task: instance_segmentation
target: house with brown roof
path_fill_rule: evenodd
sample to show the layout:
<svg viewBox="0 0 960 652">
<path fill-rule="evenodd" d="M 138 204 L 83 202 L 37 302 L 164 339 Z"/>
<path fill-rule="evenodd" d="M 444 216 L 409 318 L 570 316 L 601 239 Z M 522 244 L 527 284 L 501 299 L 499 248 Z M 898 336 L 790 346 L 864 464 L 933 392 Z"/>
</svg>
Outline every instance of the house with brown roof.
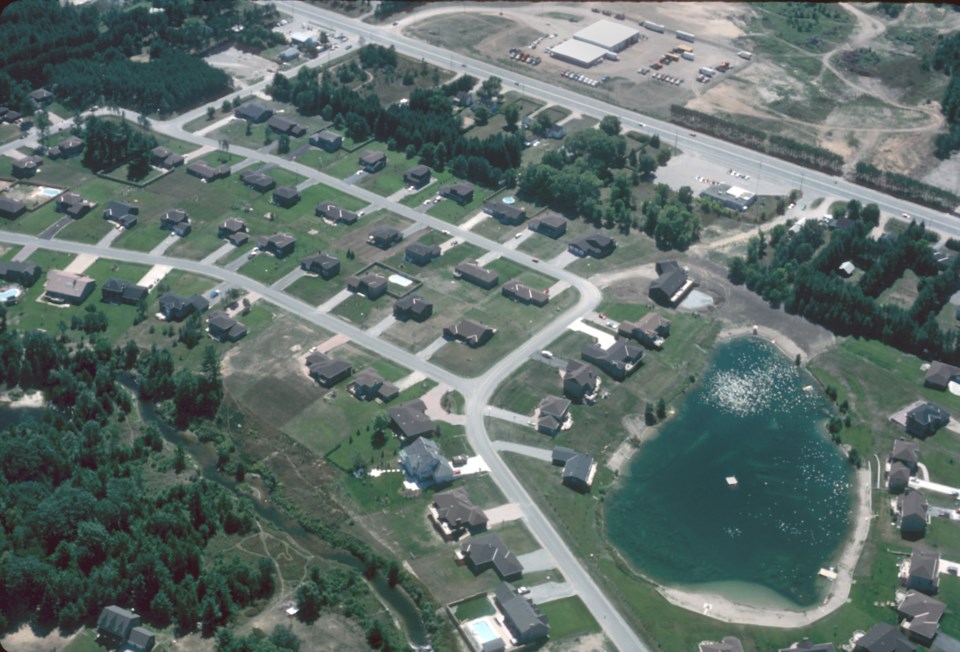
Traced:
<svg viewBox="0 0 960 652">
<path fill-rule="evenodd" d="M 427 265 L 433 260 L 441 255 L 441 251 L 439 245 L 429 245 L 422 242 L 416 242 L 407 246 L 405 250 L 405 259 L 407 262 L 421 266 Z"/>
<path fill-rule="evenodd" d="M 567 225 L 567 221 L 564 217 L 554 214 L 548 214 L 531 221 L 529 225 L 530 229 L 553 239 L 558 239 L 566 233 Z"/>
<path fill-rule="evenodd" d="M 61 270 L 48 270 L 44 289 L 46 299 L 52 303 L 65 303 L 75 305 L 81 305 L 95 289 L 97 283 L 93 278 L 84 275 L 65 272 Z"/>
<path fill-rule="evenodd" d="M 436 432 L 436 425 L 426 416 L 426 405 L 420 400 L 412 400 L 397 406 L 387 409 L 387 413 L 391 420 L 391 426 L 399 437 L 405 442 L 409 442 L 419 438 L 432 437 Z"/>
<path fill-rule="evenodd" d="M 930 365 L 926 372 L 924 380 L 925 386 L 942 391 L 946 390 L 950 382 L 960 380 L 960 367 L 958 367 L 938 361 L 933 361 Z"/>
<path fill-rule="evenodd" d="M 95 207 L 95 203 L 83 199 L 81 195 L 75 192 L 64 192 L 57 199 L 56 210 L 74 219 L 78 219 L 82 217 Z"/>
<path fill-rule="evenodd" d="M 467 281 L 487 290 L 491 289 L 499 284 L 499 275 L 496 271 L 487 269 L 480 266 L 477 260 L 468 259 L 455 266 L 454 271 L 454 277 L 460 279 Z"/>
<path fill-rule="evenodd" d="M 575 360 L 570 360 L 564 373 L 562 382 L 564 395 L 575 402 L 585 404 L 593 404 L 597 399 L 601 380 L 598 370 L 591 364 Z"/>
<path fill-rule="evenodd" d="M 272 200 L 273 204 L 286 208 L 290 208 L 296 205 L 301 200 L 301 195 L 296 186 L 290 185 L 280 187 L 275 189 L 272 196 Z"/>
<path fill-rule="evenodd" d="M 933 595 L 939 592 L 941 567 L 941 559 L 939 551 L 918 544 L 912 551 L 909 562 L 901 566 L 901 574 L 900 581 L 907 589 Z"/>
<path fill-rule="evenodd" d="M 373 228 L 368 236 L 368 242 L 377 247 L 383 249 L 387 249 L 403 240 L 403 234 L 399 229 L 389 226 L 381 225 Z"/>
<path fill-rule="evenodd" d="M 260 172 L 252 171 L 241 172 L 240 178 L 241 182 L 248 187 L 260 193 L 264 193 L 276 187 L 276 180 L 268 175 Z"/>
<path fill-rule="evenodd" d="M 487 527 L 488 519 L 483 510 L 473 504 L 464 488 L 458 488 L 453 490 L 435 495 L 434 500 L 428 511 L 428 518 L 445 541 L 456 541 L 466 534 L 473 535 L 485 531 Z"/>
<path fill-rule="evenodd" d="M 433 311 L 433 303 L 416 294 L 409 294 L 395 301 L 393 309 L 394 317 L 399 321 L 406 321 L 411 320 L 417 322 L 423 322 L 431 316 Z"/>
<path fill-rule="evenodd" d="M 328 130 L 322 130 L 311 136 L 309 141 L 312 146 L 318 147 L 328 152 L 336 152 L 341 148 L 343 139 L 340 135 Z"/>
<path fill-rule="evenodd" d="M 26 212 L 26 205 L 21 201 L 0 195 L 0 217 L 8 219 L 15 219 Z"/>
<path fill-rule="evenodd" d="M 904 539 L 916 540 L 923 537 L 929 521 L 928 504 L 922 493 L 916 490 L 909 488 L 897 498 L 897 527 Z"/>
<path fill-rule="evenodd" d="M 926 646 L 931 646 L 939 631 L 939 623 L 946 611 L 946 604 L 939 600 L 915 591 L 908 591 L 897 605 L 897 614 L 900 619 L 900 627 L 910 640 L 914 640 Z"/>
<path fill-rule="evenodd" d="M 208 332 L 212 338 L 221 342 L 235 342 L 247 335 L 247 327 L 239 321 L 231 317 L 224 311 L 213 311 L 208 318 Z"/>
<path fill-rule="evenodd" d="M 404 183 L 415 188 L 419 188 L 425 186 L 431 181 L 432 175 L 431 169 L 425 165 L 418 165 L 411 168 L 404 173 L 403 178 Z"/>
<path fill-rule="evenodd" d="M 687 294 L 694 287 L 694 282 L 688 278 L 687 272 L 676 260 L 657 262 L 655 267 L 658 277 L 649 286 L 649 297 L 661 305 L 672 307 L 680 303 Z"/>
<path fill-rule="evenodd" d="M 536 411 L 538 431 L 551 436 L 557 435 L 570 421 L 570 416 L 569 409 L 572 402 L 568 399 L 552 395 L 547 395 L 541 401 L 538 406 Z"/>
<path fill-rule="evenodd" d="M 41 268 L 34 263 L 27 261 L 10 261 L 8 262 L 0 262 L 0 278 L 7 282 L 16 283 L 28 288 L 33 286 L 42 274 Z"/>
<path fill-rule="evenodd" d="M 172 169 L 183 165 L 185 161 L 184 157 L 162 146 L 159 146 L 151 150 L 151 164 L 162 169 Z"/>
<path fill-rule="evenodd" d="M 490 340 L 496 332 L 496 329 L 479 322 L 467 319 L 463 319 L 450 326 L 445 327 L 443 331 L 443 335 L 446 339 L 451 340 L 461 341 L 473 348 L 477 348 L 482 346 Z"/>
<path fill-rule="evenodd" d="M 502 286 L 502 295 L 510 299 L 520 303 L 542 307 L 547 304 L 549 300 L 549 296 L 547 292 L 542 291 L 531 288 L 517 279 L 513 279 Z"/>
<path fill-rule="evenodd" d="M 300 268 L 309 273 L 315 274 L 328 281 L 340 273 L 340 262 L 338 258 L 330 253 L 322 252 L 317 253 L 303 258 L 300 262 Z"/>
<path fill-rule="evenodd" d="M 289 119 L 279 115 L 273 115 L 267 121 L 267 126 L 275 132 L 279 134 L 297 137 L 305 135 L 306 131 L 305 127 Z"/>
<path fill-rule="evenodd" d="M 232 244 L 236 246 L 240 246 L 249 240 L 249 236 L 245 222 L 239 218 L 230 217 L 218 226 L 218 238 L 227 240 Z"/>
<path fill-rule="evenodd" d="M 68 158 L 79 155 L 82 151 L 86 143 L 81 139 L 75 136 L 71 135 L 59 143 L 58 146 L 60 152 L 60 156 L 64 158 Z"/>
<path fill-rule="evenodd" d="M 594 234 L 580 237 L 575 239 L 569 243 L 568 251 L 579 257 L 583 257 L 604 258 L 610 255 L 616 248 L 616 241 L 605 234 L 595 233 Z"/>
<path fill-rule="evenodd" d="M 474 197 L 474 185 L 466 182 L 460 182 L 452 184 L 441 185 L 438 191 L 441 197 L 452 200 L 462 206 L 472 201 Z"/>
<path fill-rule="evenodd" d="M 170 209 L 160 217 L 160 229 L 169 231 L 181 237 L 189 234 L 192 228 L 189 216 L 186 211 L 179 209 Z"/>
<path fill-rule="evenodd" d="M 520 225 L 526 218 L 525 209 L 514 204 L 506 204 L 502 202 L 486 202 L 483 207 L 483 211 L 501 223 L 507 225 Z"/>
<path fill-rule="evenodd" d="M 348 361 L 332 357 L 320 352 L 314 352 L 307 355 L 306 362 L 310 377 L 323 386 L 329 388 L 334 386 L 349 376 L 352 372 L 352 366 Z"/>
<path fill-rule="evenodd" d="M 188 165 L 186 169 L 187 174 L 200 178 L 204 182 L 209 183 L 219 179 L 227 178 L 231 172 L 230 166 L 225 164 L 214 167 L 203 161 L 197 161 Z"/>
<path fill-rule="evenodd" d="M 583 348 L 581 352 L 582 359 L 595 365 L 616 380 L 622 381 L 638 367 L 643 355 L 643 349 L 623 339 L 618 339 L 605 349 L 598 344 L 592 344 Z"/>
<path fill-rule="evenodd" d="M 513 581 L 522 578 L 523 568 L 521 563 L 505 544 L 497 534 L 489 534 L 477 537 L 472 537 L 461 544 L 457 556 L 458 563 L 464 563 L 476 576 L 492 567 L 502 581 Z"/>
<path fill-rule="evenodd" d="M 383 275 L 378 273 L 368 272 L 361 275 L 354 275 L 348 278 L 347 283 L 347 289 L 351 292 L 365 297 L 371 300 L 375 300 L 387 293 L 388 287 L 388 279 Z"/>
<path fill-rule="evenodd" d="M 387 162 L 387 157 L 385 153 L 378 151 L 370 150 L 362 153 L 357 160 L 359 164 L 366 173 L 374 173 L 384 168 Z"/>
<path fill-rule="evenodd" d="M 665 338 L 670 334 L 670 321 L 655 312 L 649 312 L 636 322 L 622 321 L 618 326 L 618 333 L 619 337 L 635 339 L 644 346 L 651 349 L 661 349 Z"/>
<path fill-rule="evenodd" d="M 296 240 L 292 235 L 284 233 L 276 233 L 268 237 L 260 236 L 257 240 L 257 245 L 260 250 L 273 254 L 276 258 L 281 259 L 293 253 L 295 249 Z"/>
</svg>

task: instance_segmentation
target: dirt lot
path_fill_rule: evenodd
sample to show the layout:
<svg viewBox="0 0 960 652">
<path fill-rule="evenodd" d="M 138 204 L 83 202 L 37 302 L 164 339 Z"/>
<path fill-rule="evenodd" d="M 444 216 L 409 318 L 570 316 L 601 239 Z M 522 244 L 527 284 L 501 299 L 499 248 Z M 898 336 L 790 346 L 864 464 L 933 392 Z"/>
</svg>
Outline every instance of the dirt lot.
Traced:
<svg viewBox="0 0 960 652">
<path fill-rule="evenodd" d="M 673 103 L 714 114 L 726 114 L 746 124 L 831 149 L 846 158 L 848 169 L 861 159 L 960 192 L 960 155 L 941 163 L 932 156 L 932 140 L 944 125 L 938 103 L 948 78 L 921 69 L 921 57 L 930 55 L 937 35 L 960 28 L 960 15 L 946 8 L 920 4 L 910 5 L 893 21 L 872 9 L 840 4 L 851 35 L 814 52 L 796 45 L 774 27 L 766 29 L 759 22 L 763 7 L 731 3 L 554 3 L 501 6 L 473 6 L 466 17 L 459 6 L 431 6 L 401 19 L 399 27 L 407 35 L 467 53 L 522 73 L 665 119 Z M 665 35 L 637 27 L 644 39 L 620 53 L 620 62 L 604 61 L 585 73 L 596 80 L 607 74 L 611 79 L 594 89 L 559 76 L 563 70 L 585 71 L 542 54 L 544 49 L 559 43 L 598 19 L 614 19 L 590 11 L 601 6 L 612 13 L 624 12 L 624 25 L 635 26 L 644 18 L 667 26 Z M 673 31 L 679 29 L 696 34 L 695 62 L 680 60 L 661 71 L 684 81 L 680 86 L 668 85 L 636 72 L 677 44 Z M 860 48 L 872 50 L 880 63 L 869 76 L 851 70 L 841 55 Z M 736 65 L 728 74 L 719 74 L 707 85 L 695 81 L 700 66 L 714 67 L 723 60 Z M 538 67 L 509 60 L 508 49 L 515 47 L 544 58 Z M 741 49 L 754 52 L 751 62 L 736 57 Z M 529 46 L 543 36 L 534 53 Z"/>
</svg>

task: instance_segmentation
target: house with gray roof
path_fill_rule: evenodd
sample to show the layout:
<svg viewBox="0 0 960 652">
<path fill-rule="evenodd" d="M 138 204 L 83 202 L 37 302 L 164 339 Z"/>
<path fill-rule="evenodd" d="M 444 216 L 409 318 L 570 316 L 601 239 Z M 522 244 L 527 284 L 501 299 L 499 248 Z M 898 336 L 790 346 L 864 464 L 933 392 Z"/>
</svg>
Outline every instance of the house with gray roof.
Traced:
<svg viewBox="0 0 960 652">
<path fill-rule="evenodd" d="M 101 300 L 106 303 L 117 304 L 136 305 L 145 299 L 149 291 L 147 287 L 138 285 L 122 279 L 111 277 L 101 286 Z"/>
<path fill-rule="evenodd" d="M 698 649 L 699 652 L 745 652 L 742 643 L 738 638 L 732 636 L 726 636 L 720 642 L 708 641 L 704 641 L 699 644 Z"/>
<path fill-rule="evenodd" d="M 465 489 L 461 487 L 444 493 L 436 494 L 429 513 L 429 518 L 444 539 L 448 541 L 454 541 L 467 534 L 476 534 L 487 529 L 488 519 L 484 511 L 472 503 Z"/>
<path fill-rule="evenodd" d="M 567 221 L 564 217 L 554 214 L 548 214 L 531 221 L 528 227 L 532 230 L 553 239 L 558 239 L 566 233 L 567 225 Z"/>
<path fill-rule="evenodd" d="M 592 456 L 582 453 L 577 453 L 566 461 L 563 468 L 562 477 L 562 483 L 578 492 L 585 493 L 589 491 L 593 481 L 597 466 L 592 457 Z"/>
<path fill-rule="evenodd" d="M 598 370 L 591 364 L 575 360 L 570 360 L 563 375 L 563 394 L 575 402 L 585 404 L 593 404 L 597 397 L 600 384 L 600 378 Z"/>
<path fill-rule="evenodd" d="M 906 432 L 917 438 L 924 439 L 934 434 L 949 423 L 950 415 L 943 407 L 927 401 L 909 411 L 906 416 Z"/>
<path fill-rule="evenodd" d="M 181 237 L 189 234 L 192 228 L 190 219 L 188 213 L 181 209 L 170 209 L 160 217 L 160 229 L 169 231 Z"/>
<path fill-rule="evenodd" d="M 78 305 L 82 304 L 96 288 L 96 282 L 93 278 L 80 274 L 70 273 L 59 270 L 48 270 L 45 285 L 45 298 L 52 303 L 62 303 Z"/>
<path fill-rule="evenodd" d="M 214 167 L 203 161 L 197 161 L 188 165 L 186 169 L 187 174 L 198 178 L 207 183 L 230 176 L 231 170 L 229 165 L 224 164 Z"/>
<path fill-rule="evenodd" d="M 240 174 L 240 178 L 241 182 L 248 187 L 260 193 L 264 193 L 276 187 L 276 182 L 274 178 L 264 173 L 253 171 L 247 171 Z"/>
<path fill-rule="evenodd" d="M 912 441 L 901 439 L 897 439 L 894 443 L 889 459 L 892 462 L 899 462 L 908 468 L 911 473 L 916 471 L 920 453 L 918 444 Z"/>
<path fill-rule="evenodd" d="M 71 135 L 59 143 L 58 147 L 60 152 L 60 156 L 64 158 L 69 158 L 80 154 L 85 146 L 85 141 L 75 136 Z"/>
<path fill-rule="evenodd" d="M 358 159 L 358 163 L 366 173 L 374 173 L 384 168 L 387 162 L 387 157 L 385 153 L 373 150 L 362 152 Z"/>
<path fill-rule="evenodd" d="M 953 366 L 939 361 L 932 361 L 926 372 L 924 380 L 925 386 L 942 391 L 946 390 L 950 382 L 955 380 L 960 379 L 960 367 Z"/>
<path fill-rule="evenodd" d="M 499 275 L 496 271 L 487 269 L 480 266 L 477 260 L 468 259 L 455 266 L 454 271 L 454 277 L 460 279 L 465 280 L 487 290 L 492 288 L 499 284 Z"/>
<path fill-rule="evenodd" d="M 360 217 L 358 213 L 341 208 L 335 203 L 329 201 L 325 201 L 315 205 L 315 215 L 323 219 L 329 220 L 337 224 L 343 224 L 350 225 L 356 223 Z"/>
<path fill-rule="evenodd" d="M 894 627 L 886 623 L 877 623 L 854 644 L 853 652 L 916 652 L 916 647 Z"/>
<path fill-rule="evenodd" d="M 413 400 L 388 409 L 387 413 L 391 420 L 391 425 L 399 437 L 405 442 L 412 441 L 416 439 L 430 437 L 436 433 L 436 425 L 426 416 L 426 405 L 420 400 Z"/>
<path fill-rule="evenodd" d="M 399 396 L 399 390 L 396 385 L 388 382 L 372 368 L 366 368 L 355 375 L 352 381 L 348 386 L 348 390 L 357 400 L 370 401 L 379 399 L 385 403 Z"/>
<path fill-rule="evenodd" d="M 583 348 L 581 352 L 582 359 L 595 365 L 616 380 L 622 381 L 637 368 L 643 356 L 644 350 L 624 339 L 618 339 L 605 349 L 598 344 L 592 344 Z"/>
<path fill-rule="evenodd" d="M 218 226 L 218 238 L 226 240 L 235 246 L 240 246 L 246 243 L 249 239 L 249 235 L 246 224 L 243 220 L 233 217 L 226 220 Z"/>
<path fill-rule="evenodd" d="M 131 631 L 126 643 L 125 652 L 151 652 L 156 642 L 156 635 L 151 631 L 142 627 L 134 627 Z"/>
<path fill-rule="evenodd" d="M 222 342 L 235 342 L 241 339 L 247 335 L 247 327 L 239 321 L 231 317 L 224 311 L 213 311 L 208 318 L 208 332 L 213 339 Z"/>
<path fill-rule="evenodd" d="M 352 366 L 348 361 L 332 357 L 320 352 L 312 352 L 307 356 L 306 360 L 309 376 L 324 387 L 330 388 L 348 377 L 352 372 Z"/>
<path fill-rule="evenodd" d="M 517 279 L 514 279 L 504 284 L 501 291 L 503 296 L 520 303 L 542 307 L 548 303 L 549 299 L 549 293 L 531 288 Z"/>
<path fill-rule="evenodd" d="M 432 173 L 430 168 L 425 165 L 417 165 L 405 172 L 403 176 L 404 183 L 415 188 L 419 188 L 428 184 L 431 180 Z"/>
<path fill-rule="evenodd" d="M 95 203 L 83 199 L 81 195 L 75 192 L 65 192 L 58 197 L 56 203 L 56 210 L 65 214 L 74 219 L 78 219 L 82 217 L 95 207 Z"/>
<path fill-rule="evenodd" d="M 26 205 L 21 201 L 8 197 L 0 195 L 0 217 L 7 219 L 15 219 L 26 212 Z"/>
<path fill-rule="evenodd" d="M 278 134 L 299 137 L 305 135 L 306 131 L 305 127 L 294 121 L 279 115 L 273 115 L 267 121 L 267 126 Z"/>
<path fill-rule="evenodd" d="M 438 193 L 443 197 L 452 200 L 462 206 L 472 201 L 474 197 L 474 188 L 473 184 L 465 182 L 459 182 L 451 184 L 447 184 L 440 186 Z"/>
<path fill-rule="evenodd" d="M 341 148 L 343 139 L 340 135 L 328 130 L 321 130 L 310 137 L 309 141 L 312 146 L 318 147 L 328 152 L 336 152 Z"/>
<path fill-rule="evenodd" d="M 472 348 L 478 348 L 490 340 L 496 332 L 496 329 L 482 323 L 467 319 L 463 319 L 455 323 L 444 328 L 443 335 L 448 340 L 462 341 Z"/>
<path fill-rule="evenodd" d="M 431 316 L 433 311 L 433 303 L 430 301 L 416 294 L 409 294 L 395 301 L 393 309 L 394 317 L 399 321 L 405 321 L 412 320 L 418 322 L 423 322 Z"/>
<path fill-rule="evenodd" d="M 658 350 L 662 348 L 665 338 L 669 336 L 670 330 L 670 320 L 663 317 L 658 313 L 653 311 L 646 314 L 635 322 L 621 321 L 618 326 L 618 335 L 621 337 L 634 339 L 647 348 Z"/>
<path fill-rule="evenodd" d="M 255 103 L 247 103 L 237 108 L 234 113 L 235 117 L 246 120 L 253 123 L 260 123 L 269 119 L 274 114 L 272 110 Z"/>
<path fill-rule="evenodd" d="M 277 259 L 281 259 L 293 253 L 295 249 L 295 239 L 292 235 L 285 233 L 276 233 L 268 237 L 260 236 L 257 240 L 257 245 L 260 250 L 273 254 Z"/>
<path fill-rule="evenodd" d="M 0 279 L 10 282 L 19 284 L 25 287 L 32 287 L 40 277 L 42 273 L 42 269 L 34 263 L 27 261 L 11 261 L 7 262 L 0 262 Z"/>
<path fill-rule="evenodd" d="M 439 245 L 431 245 L 421 242 L 416 242 L 407 246 L 405 250 L 405 261 L 420 266 L 425 266 L 442 254 Z"/>
<path fill-rule="evenodd" d="M 616 248 L 616 241 L 605 234 L 595 233 L 594 234 L 580 237 L 575 239 L 569 243 L 568 250 L 571 253 L 582 258 L 591 257 L 601 259 L 610 255 Z"/>
<path fill-rule="evenodd" d="M 907 589 L 919 591 L 931 595 L 938 593 L 940 582 L 940 555 L 938 551 L 918 545 L 912 551 L 905 577 L 900 578 Z"/>
<path fill-rule="evenodd" d="M 914 640 L 926 646 L 930 646 L 937 635 L 939 630 L 939 623 L 945 612 L 947 606 L 941 601 L 915 591 L 908 591 L 897 607 L 897 613 L 900 620 L 900 627 L 910 640 Z"/>
<path fill-rule="evenodd" d="M 506 582 L 502 582 L 495 591 L 494 600 L 503 617 L 504 624 L 510 632 L 517 645 L 522 645 L 549 637 L 549 622 L 532 601 L 521 595 L 513 586 Z"/>
<path fill-rule="evenodd" d="M 513 581 L 522 578 L 523 567 L 517 558 L 496 534 L 490 534 L 478 537 L 472 537 L 461 544 L 459 551 L 459 557 L 476 576 L 492 567 L 503 581 Z"/>
<path fill-rule="evenodd" d="M 387 249 L 400 242 L 403 238 L 403 234 L 398 228 L 382 225 L 372 229 L 368 237 L 368 242 L 377 247 L 383 249 Z"/>
<path fill-rule="evenodd" d="M 578 454 L 575 450 L 570 448 L 557 446 L 552 449 L 552 465 L 563 467 L 567 461 Z"/>
<path fill-rule="evenodd" d="M 548 395 L 542 399 L 537 408 L 538 416 L 538 431 L 553 436 L 557 434 L 570 419 L 569 408 L 572 402 L 568 399 L 552 395 Z"/>
<path fill-rule="evenodd" d="M 31 177 L 35 175 L 39 167 L 37 162 L 31 157 L 23 157 L 12 162 L 11 172 L 12 176 L 19 179 L 23 179 Z"/>
<path fill-rule="evenodd" d="M 97 636 L 104 636 L 114 644 L 125 642 L 133 629 L 141 625 L 141 617 L 133 612 L 115 605 L 111 605 L 102 609 L 97 621 Z"/>
<path fill-rule="evenodd" d="M 301 259 L 300 264 L 300 268 L 305 271 L 317 275 L 326 280 L 328 280 L 339 274 L 341 267 L 339 259 L 331 254 L 322 251 Z"/>
<path fill-rule="evenodd" d="M 370 272 L 360 275 L 354 275 L 348 278 L 347 283 L 347 290 L 372 300 L 376 300 L 388 292 L 388 280 L 384 275 L 377 273 Z"/>
<path fill-rule="evenodd" d="M 903 538 L 912 540 L 922 538 L 925 533 L 929 521 L 928 510 L 928 504 L 922 493 L 916 490 L 909 488 L 897 498 L 897 526 Z"/>
<path fill-rule="evenodd" d="M 680 303 L 693 286 L 693 281 L 688 278 L 687 272 L 676 260 L 656 262 L 656 270 L 658 277 L 650 284 L 649 295 L 655 302 L 668 307 L 673 307 Z"/>
<path fill-rule="evenodd" d="M 443 456 L 435 442 L 424 437 L 419 437 L 411 443 L 402 448 L 399 453 L 400 463 L 407 476 L 419 484 L 426 485 L 443 485 L 452 482 L 454 478 L 453 468 L 447 459 Z"/>
<path fill-rule="evenodd" d="M 206 311 L 209 307 L 209 302 L 203 297 L 197 294 L 187 297 L 178 294 L 173 292 L 169 292 L 159 297 L 159 309 L 165 320 L 176 322 L 182 321 L 191 315 L 198 312 L 201 313 Z"/>
<path fill-rule="evenodd" d="M 887 487 L 890 494 L 899 494 L 906 490 L 909 485 L 909 481 L 911 476 L 911 470 L 900 461 L 896 461 L 891 463 L 888 475 L 888 480 Z"/>
<path fill-rule="evenodd" d="M 185 157 L 159 145 L 151 151 L 151 164 L 162 169 L 172 169 L 183 165 L 185 161 Z"/>
<path fill-rule="evenodd" d="M 301 199 L 301 195 L 296 186 L 290 185 L 277 188 L 273 191 L 272 199 L 273 204 L 286 208 L 290 208 L 297 204 Z"/>
<path fill-rule="evenodd" d="M 502 202 L 486 202 L 483 206 L 483 212 L 491 216 L 502 224 L 515 226 L 521 224 L 526 218 L 526 214 L 525 209 L 514 204 L 506 204 Z"/>
<path fill-rule="evenodd" d="M 111 201 L 107 206 L 103 214 L 104 219 L 120 225 L 126 228 L 130 228 L 136 225 L 139 212 L 139 207 L 130 203 L 119 201 Z"/>
</svg>

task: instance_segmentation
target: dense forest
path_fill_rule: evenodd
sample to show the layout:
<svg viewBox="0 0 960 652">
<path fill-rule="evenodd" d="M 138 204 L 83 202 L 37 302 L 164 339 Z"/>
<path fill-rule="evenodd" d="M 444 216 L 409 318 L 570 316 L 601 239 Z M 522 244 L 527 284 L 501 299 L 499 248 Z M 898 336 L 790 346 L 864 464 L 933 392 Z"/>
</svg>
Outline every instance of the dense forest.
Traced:
<svg viewBox="0 0 960 652">
<path fill-rule="evenodd" d="M 960 33 L 954 33 L 940 41 L 935 51 L 932 63 L 934 69 L 949 76 L 950 80 L 941 103 L 941 109 L 945 117 L 949 129 L 947 133 L 937 135 L 935 142 L 935 154 L 942 159 L 949 158 L 951 154 L 960 149 Z"/>
<path fill-rule="evenodd" d="M 192 420 L 195 403 L 178 404 L 178 393 L 205 392 L 201 398 L 217 407 L 220 393 L 219 364 L 212 347 L 205 355 L 201 374 L 174 369 L 168 351 L 141 351 L 133 341 L 116 348 L 96 336 L 72 342 L 65 331 L 58 339 L 42 331 L 20 332 L 6 327 L 6 313 L 0 308 L 0 380 L 12 391 L 42 390 L 52 406 L 43 421 L 28 421 L 0 432 L 0 586 L 0 632 L 11 632 L 26 623 L 41 631 L 57 627 L 67 632 L 94 623 L 101 608 L 114 603 L 135 609 L 149 625 L 161 628 L 173 623 L 179 631 L 193 631 L 198 621 L 207 635 L 224 625 L 238 610 L 272 594 L 275 582 L 273 562 L 265 558 L 256 566 L 233 560 L 210 563 L 204 560 L 204 546 L 218 533 L 239 534 L 250 532 L 254 524 L 249 508 L 216 484 L 204 481 L 175 483 L 164 488 L 148 487 L 145 478 L 148 467 L 178 474 L 185 470 L 184 452 L 163 456 L 164 442 L 155 426 L 145 425 L 131 442 L 123 424 L 136 417 L 124 377 L 140 379 L 140 396 L 153 402 L 171 398 L 182 421 Z"/>
<path fill-rule="evenodd" d="M 792 235 L 782 224 L 774 227 L 769 234 L 760 233 L 749 241 L 746 256 L 733 257 L 729 263 L 729 279 L 736 284 L 744 284 L 776 306 L 783 305 L 787 312 L 798 314 L 839 334 L 880 340 L 898 349 L 930 359 L 940 359 L 960 363 L 960 340 L 954 330 L 941 330 L 936 318 L 960 281 L 960 258 L 955 258 L 948 268 L 941 271 L 934 260 L 927 233 L 923 225 L 912 224 L 899 237 L 889 236 L 874 240 L 868 234 L 879 218 L 879 209 L 874 205 L 861 206 L 853 199 L 844 212 L 854 223 L 852 228 L 831 231 L 828 238 L 823 226 L 811 219 Z M 890 303 L 881 303 L 877 298 L 907 271 L 912 270 L 918 277 L 917 295 L 911 306 L 903 307 Z M 856 282 L 843 278 L 837 271 L 840 263 L 852 261 L 863 273 Z"/>
<path fill-rule="evenodd" d="M 232 82 L 227 74 L 210 66 L 197 55 L 214 46 L 231 41 L 248 48 L 266 47 L 281 38 L 267 27 L 276 14 L 272 6 L 244 6 L 237 0 L 207 0 L 201 3 L 184 0 L 158 0 L 152 4 L 163 11 L 151 13 L 146 5 L 128 9 L 122 5 L 112 5 L 103 13 L 93 6 L 35 0 L 19 0 L 5 8 L 0 18 L 0 94 L 9 105 L 32 112 L 33 108 L 25 93 L 44 85 L 54 91 L 59 102 L 78 112 L 96 103 L 126 107 L 140 112 L 166 114 L 200 104 L 228 92 Z M 230 29 L 242 24 L 242 32 Z"/>
</svg>

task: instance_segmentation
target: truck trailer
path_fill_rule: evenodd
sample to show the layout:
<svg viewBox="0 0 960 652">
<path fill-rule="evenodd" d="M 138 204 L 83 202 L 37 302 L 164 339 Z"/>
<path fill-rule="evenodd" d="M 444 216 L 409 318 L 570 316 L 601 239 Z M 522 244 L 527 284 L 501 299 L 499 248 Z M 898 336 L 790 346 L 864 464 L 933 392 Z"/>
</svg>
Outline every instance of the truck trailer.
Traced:
<svg viewBox="0 0 960 652">
<path fill-rule="evenodd" d="M 693 34 L 678 30 L 676 33 L 676 37 L 681 40 L 689 41 L 690 42 L 694 42 L 696 38 L 694 34 Z"/>
<path fill-rule="evenodd" d="M 665 28 L 663 25 L 655 23 L 651 21 L 644 21 L 640 24 L 647 29 L 659 33 L 665 33 Z"/>
</svg>

